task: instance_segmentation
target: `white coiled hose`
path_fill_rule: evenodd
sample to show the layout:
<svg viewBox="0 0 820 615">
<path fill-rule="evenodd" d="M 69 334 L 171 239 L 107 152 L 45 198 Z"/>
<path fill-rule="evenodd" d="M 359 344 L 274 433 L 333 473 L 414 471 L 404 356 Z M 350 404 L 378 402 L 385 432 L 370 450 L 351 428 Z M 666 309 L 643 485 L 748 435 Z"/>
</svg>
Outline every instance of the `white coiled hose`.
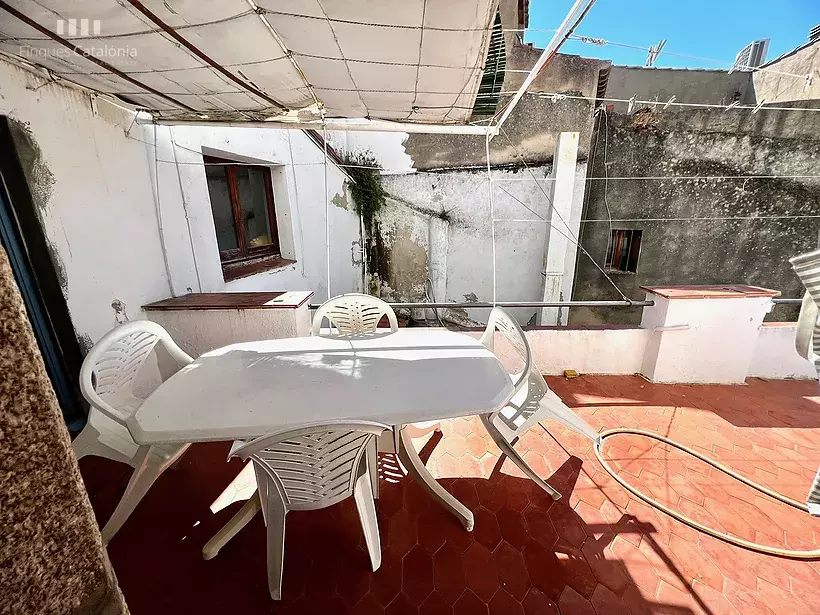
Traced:
<svg viewBox="0 0 820 615">
<path fill-rule="evenodd" d="M 721 532 L 697 522 L 647 496 L 621 478 L 609 465 L 602 455 L 603 440 L 616 435 L 638 435 L 659 441 L 691 455 L 732 477 L 744 484 L 783 503 L 808 513 L 808 509 L 806 505 L 756 483 L 740 475 L 729 468 L 683 445 L 656 433 L 638 429 L 626 428 L 616 428 L 601 433 L 595 443 L 594 448 L 597 458 L 607 472 L 630 493 L 656 509 L 693 528 L 728 543 L 761 553 L 802 560 L 820 559 L 820 549 L 801 551 L 773 547 L 752 542 Z"/>
</svg>

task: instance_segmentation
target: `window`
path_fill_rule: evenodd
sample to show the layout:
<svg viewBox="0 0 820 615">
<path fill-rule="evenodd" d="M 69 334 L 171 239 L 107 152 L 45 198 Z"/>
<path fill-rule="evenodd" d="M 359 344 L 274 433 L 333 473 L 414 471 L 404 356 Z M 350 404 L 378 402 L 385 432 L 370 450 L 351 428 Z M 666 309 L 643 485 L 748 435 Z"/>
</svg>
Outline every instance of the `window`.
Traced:
<svg viewBox="0 0 820 615">
<path fill-rule="evenodd" d="M 205 155 L 206 175 L 222 268 L 226 280 L 249 275 L 258 271 L 293 262 L 281 258 L 270 169 L 265 166 L 254 166 Z"/>
<path fill-rule="evenodd" d="M 642 234 L 642 230 L 619 230 L 613 229 L 607 253 L 605 265 L 607 270 L 631 273 L 636 273 L 639 255 L 641 246 Z"/>
</svg>

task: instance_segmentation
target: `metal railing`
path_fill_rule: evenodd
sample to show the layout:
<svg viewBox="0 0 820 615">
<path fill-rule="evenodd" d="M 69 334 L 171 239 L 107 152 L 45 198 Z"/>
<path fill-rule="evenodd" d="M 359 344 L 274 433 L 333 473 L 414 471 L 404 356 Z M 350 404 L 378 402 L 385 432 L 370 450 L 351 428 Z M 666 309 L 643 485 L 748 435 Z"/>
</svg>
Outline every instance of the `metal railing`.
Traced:
<svg viewBox="0 0 820 615">
<path fill-rule="evenodd" d="M 655 302 L 650 300 L 580 300 L 576 301 L 548 302 L 498 302 L 494 304 L 490 302 L 456 302 L 452 303 L 440 302 L 404 302 L 388 303 L 391 307 L 409 309 L 461 309 L 465 308 L 478 309 L 491 309 L 495 305 L 506 308 L 559 308 L 582 307 L 631 308 L 654 306 Z M 800 305 L 803 299 L 796 298 L 773 298 L 773 303 L 777 304 Z M 320 304 L 310 303 L 309 309 L 314 310 L 318 308 Z"/>
<path fill-rule="evenodd" d="M 654 305 L 654 301 L 638 300 L 597 300 L 585 301 L 541 302 L 498 302 L 494 304 L 490 302 L 459 302 L 455 303 L 437 302 L 406 302 L 388 303 L 391 307 L 409 309 L 450 309 L 455 308 L 490 309 L 496 306 L 507 308 L 558 308 L 581 307 L 645 307 Z M 309 309 L 317 309 L 320 304 L 310 304 Z"/>
</svg>

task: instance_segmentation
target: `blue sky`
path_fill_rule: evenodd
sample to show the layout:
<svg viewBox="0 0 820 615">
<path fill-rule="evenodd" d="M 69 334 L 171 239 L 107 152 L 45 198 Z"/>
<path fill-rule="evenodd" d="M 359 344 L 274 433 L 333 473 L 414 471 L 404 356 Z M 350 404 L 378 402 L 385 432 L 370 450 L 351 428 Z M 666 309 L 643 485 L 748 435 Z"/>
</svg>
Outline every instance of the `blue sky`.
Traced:
<svg viewBox="0 0 820 615">
<path fill-rule="evenodd" d="M 728 68 L 739 51 L 752 40 L 770 38 L 767 59 L 771 59 L 806 42 L 810 27 L 820 23 L 820 0 L 598 0 L 575 33 L 614 42 L 648 47 L 665 38 L 667 42 L 663 50 L 722 61 L 718 63 L 663 54 L 656 60 L 656 66 L 718 68 Z M 621 48 L 611 45 L 600 47 L 569 40 L 562 48 L 562 52 L 614 60 L 614 64 L 643 65 L 648 54 L 644 51 Z M 535 29 L 553 29 L 558 27 L 573 4 L 573 0 L 530 0 L 530 26 Z M 524 40 L 543 48 L 551 38 L 551 32 L 528 32 Z"/>
</svg>

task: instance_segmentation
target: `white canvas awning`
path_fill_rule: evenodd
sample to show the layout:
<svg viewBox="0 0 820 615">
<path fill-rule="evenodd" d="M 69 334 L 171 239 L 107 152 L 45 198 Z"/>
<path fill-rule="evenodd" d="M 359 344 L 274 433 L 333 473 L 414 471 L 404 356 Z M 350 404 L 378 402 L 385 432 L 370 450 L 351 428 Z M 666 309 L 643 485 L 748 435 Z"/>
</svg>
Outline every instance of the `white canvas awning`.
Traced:
<svg viewBox="0 0 820 615">
<path fill-rule="evenodd" d="M 304 117 L 323 105 L 328 117 L 367 118 L 430 124 L 460 124 L 469 119 L 482 74 L 498 0 L 47 0 L 0 0 L 0 50 L 47 68 L 53 75 L 145 107 L 159 118 L 169 120 L 260 121 L 301 111 Z"/>
</svg>

